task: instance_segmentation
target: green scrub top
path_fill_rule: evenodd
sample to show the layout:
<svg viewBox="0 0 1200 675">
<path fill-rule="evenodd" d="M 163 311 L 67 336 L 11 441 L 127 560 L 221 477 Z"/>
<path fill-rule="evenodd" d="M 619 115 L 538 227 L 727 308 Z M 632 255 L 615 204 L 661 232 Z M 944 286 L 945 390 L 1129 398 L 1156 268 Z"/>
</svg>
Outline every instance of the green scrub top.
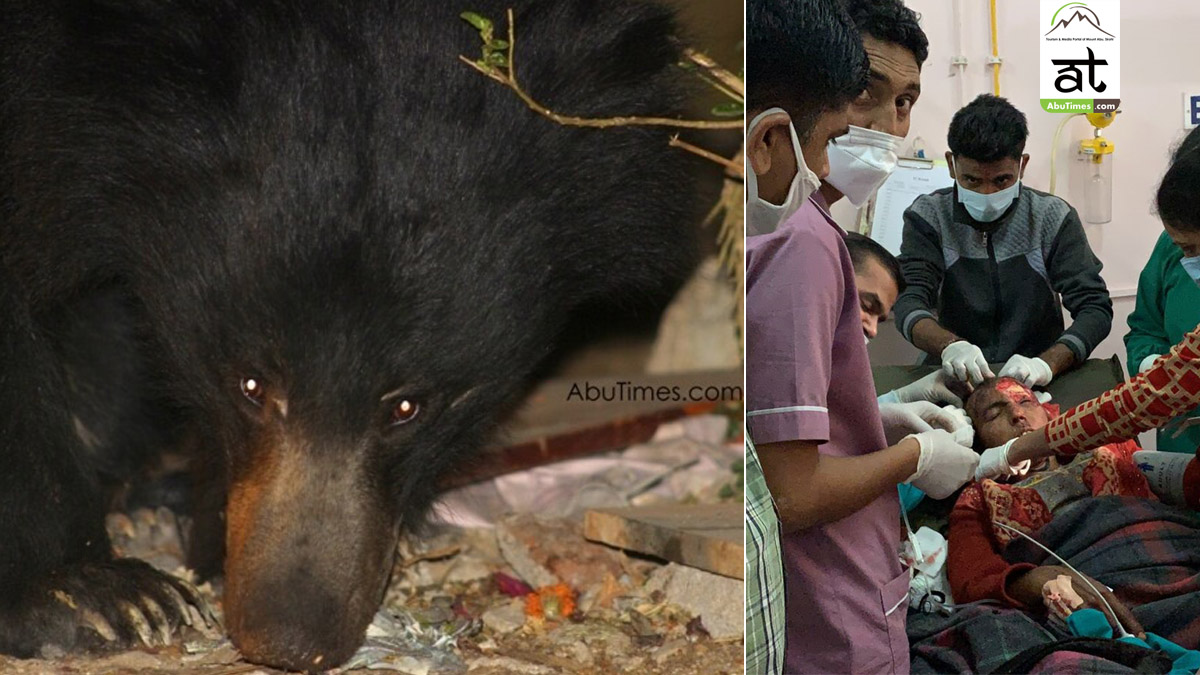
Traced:
<svg viewBox="0 0 1200 675">
<path fill-rule="evenodd" d="M 1175 245 L 1167 234 L 1163 232 L 1139 278 L 1135 308 L 1128 318 L 1129 332 L 1123 337 L 1127 350 L 1129 374 L 1136 375 L 1141 361 L 1148 355 L 1165 353 L 1200 324 L 1200 288 L 1188 275 L 1181 265 L 1182 251 Z M 1195 426 L 1176 438 L 1171 438 L 1171 432 L 1158 431 L 1157 449 L 1161 451 L 1195 453 L 1200 444 L 1200 426 Z M 1200 415 L 1200 407 L 1189 414 Z"/>
</svg>

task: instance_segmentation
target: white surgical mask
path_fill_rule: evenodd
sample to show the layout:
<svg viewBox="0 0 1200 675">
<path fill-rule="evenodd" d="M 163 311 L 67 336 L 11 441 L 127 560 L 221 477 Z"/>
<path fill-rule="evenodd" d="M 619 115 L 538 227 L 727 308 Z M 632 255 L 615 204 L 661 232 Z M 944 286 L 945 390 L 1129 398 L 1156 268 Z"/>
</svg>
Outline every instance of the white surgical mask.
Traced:
<svg viewBox="0 0 1200 675">
<path fill-rule="evenodd" d="M 830 172 L 826 179 L 828 183 L 839 190 L 857 208 L 865 203 L 894 170 L 898 160 L 896 151 L 903 139 L 887 133 L 850 125 L 849 132 L 829 144 L 828 149 Z"/>
<path fill-rule="evenodd" d="M 1019 194 L 1020 186 L 1020 178 L 1010 186 L 1000 191 L 989 194 L 983 194 L 966 189 L 960 184 L 956 184 L 958 200 L 975 220 L 981 222 L 992 222 L 998 219 L 1009 207 Z"/>
<path fill-rule="evenodd" d="M 793 122 L 789 121 L 789 129 L 793 150 L 797 164 L 797 172 L 791 182 L 787 196 L 781 205 L 771 204 L 758 196 L 757 177 L 752 168 L 747 175 L 747 203 L 746 226 L 748 235 L 758 235 L 771 233 L 801 207 L 806 199 L 819 187 L 820 181 L 819 177 L 807 167 Z M 748 127 L 747 137 L 751 135 L 758 124 L 767 115 L 787 112 L 780 108 L 771 108 L 756 116 Z"/>
<path fill-rule="evenodd" d="M 1200 285 L 1200 256 L 1194 256 L 1192 257 L 1183 257 L 1180 262 L 1182 266 L 1194 282 Z"/>
</svg>

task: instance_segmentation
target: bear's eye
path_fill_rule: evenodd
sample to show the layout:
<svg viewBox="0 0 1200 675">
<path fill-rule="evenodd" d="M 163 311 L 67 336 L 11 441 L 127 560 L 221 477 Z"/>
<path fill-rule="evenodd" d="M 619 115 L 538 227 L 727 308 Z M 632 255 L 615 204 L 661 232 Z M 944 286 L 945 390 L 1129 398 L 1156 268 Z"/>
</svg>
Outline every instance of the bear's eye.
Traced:
<svg viewBox="0 0 1200 675">
<path fill-rule="evenodd" d="M 395 426 L 404 424 L 413 420 L 419 412 L 420 406 L 414 399 L 402 398 L 394 405 L 390 419 L 390 425 Z"/>
<path fill-rule="evenodd" d="M 262 381 L 257 378 L 243 378 L 240 383 L 240 387 L 243 394 L 249 401 L 257 406 L 261 407 L 263 403 L 264 393 L 264 387 Z"/>
</svg>

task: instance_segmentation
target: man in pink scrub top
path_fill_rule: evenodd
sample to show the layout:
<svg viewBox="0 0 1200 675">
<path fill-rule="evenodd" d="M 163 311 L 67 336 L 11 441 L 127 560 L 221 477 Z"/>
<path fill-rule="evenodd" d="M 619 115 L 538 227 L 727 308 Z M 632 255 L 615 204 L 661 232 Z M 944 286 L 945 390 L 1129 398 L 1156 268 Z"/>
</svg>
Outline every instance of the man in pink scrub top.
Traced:
<svg viewBox="0 0 1200 675">
<path fill-rule="evenodd" d="M 853 267 L 840 228 L 809 196 L 804 173 L 811 167 L 818 178 L 828 171 L 824 153 L 829 138 L 846 132 L 846 107 L 825 111 L 804 138 L 792 135 L 800 155 L 791 162 L 777 162 L 783 132 L 769 138 L 763 127 L 779 129 L 777 110 L 787 111 L 788 69 L 759 63 L 748 53 L 749 125 L 747 132 L 748 184 L 747 229 L 761 234 L 747 238 L 747 428 L 779 515 L 783 539 L 787 626 L 785 672 L 909 672 L 908 644 L 905 632 L 908 576 L 899 563 L 900 523 L 896 483 L 907 482 L 941 499 L 972 478 L 979 457 L 947 430 L 935 429 L 888 442 L 877 403 L 865 344 Z"/>
</svg>

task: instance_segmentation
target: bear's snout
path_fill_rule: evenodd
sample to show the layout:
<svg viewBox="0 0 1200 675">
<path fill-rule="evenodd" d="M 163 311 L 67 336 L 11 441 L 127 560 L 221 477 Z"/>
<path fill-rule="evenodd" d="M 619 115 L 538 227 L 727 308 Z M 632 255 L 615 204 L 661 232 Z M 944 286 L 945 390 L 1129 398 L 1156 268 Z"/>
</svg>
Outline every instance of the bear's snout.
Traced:
<svg viewBox="0 0 1200 675">
<path fill-rule="evenodd" d="M 391 520 L 364 488 L 353 466 L 330 464 L 322 467 L 313 456 L 283 442 L 263 449 L 249 468 L 233 480 L 227 505 L 224 613 L 226 627 L 234 644 L 248 660 L 274 667 L 309 671 L 333 668 L 349 658 L 363 641 L 365 631 L 382 600 L 390 574 L 398 534 Z"/>
</svg>

